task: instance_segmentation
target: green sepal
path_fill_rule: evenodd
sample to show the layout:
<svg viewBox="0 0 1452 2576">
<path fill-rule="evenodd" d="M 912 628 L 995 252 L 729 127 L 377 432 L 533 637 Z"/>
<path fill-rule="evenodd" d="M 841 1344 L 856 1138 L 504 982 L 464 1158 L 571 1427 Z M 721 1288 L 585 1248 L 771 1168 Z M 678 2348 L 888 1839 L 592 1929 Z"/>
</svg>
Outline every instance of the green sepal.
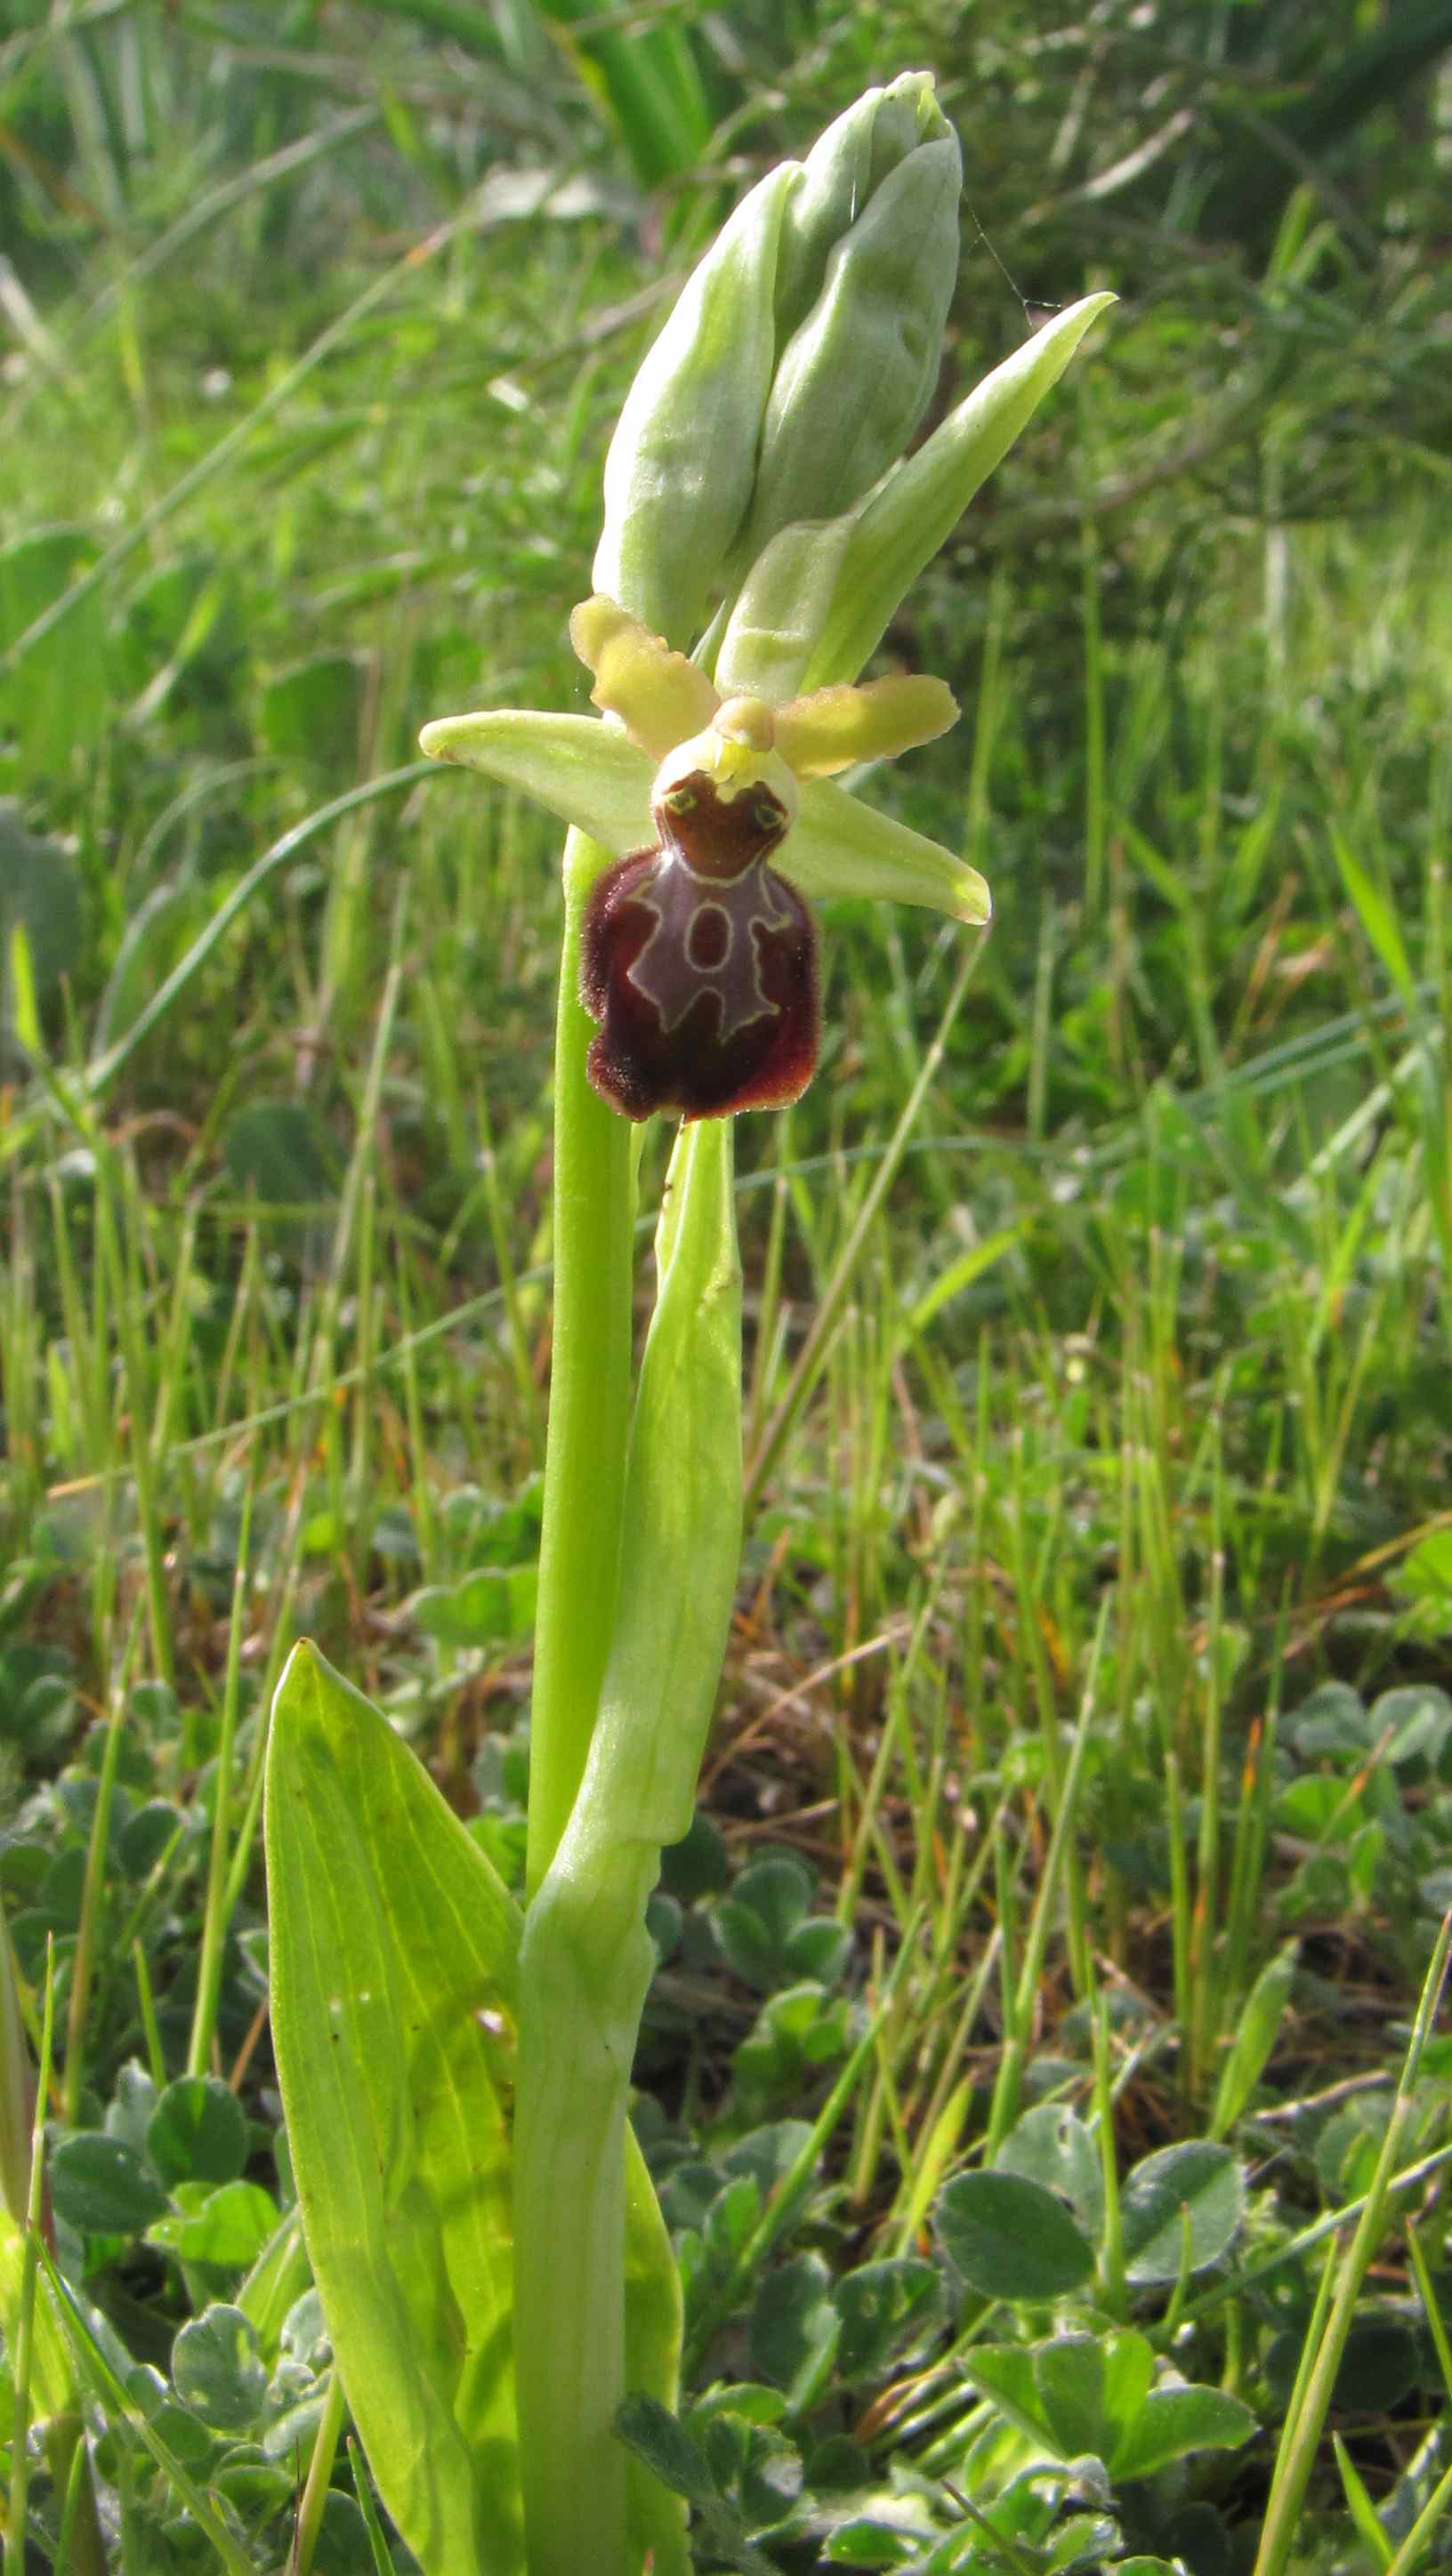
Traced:
<svg viewBox="0 0 1452 2576">
<path fill-rule="evenodd" d="M 980 486 L 1010 448 L 1067 365 L 1095 318 L 1118 299 L 1106 291 L 1082 299 L 1049 322 L 974 388 L 914 455 L 900 463 L 858 512 L 838 570 L 831 603 L 800 685 L 805 689 L 858 677 L 914 581 L 942 546 Z"/>
<path fill-rule="evenodd" d="M 430 721 L 420 732 L 420 747 L 431 757 L 483 772 L 500 784 L 520 791 L 615 856 L 653 843 L 656 837 L 650 811 L 650 790 L 656 764 L 619 729 L 595 719 L 543 710 L 491 710 Z"/>
<path fill-rule="evenodd" d="M 536 711 L 489 711 L 434 721 L 423 729 L 421 744 L 430 755 L 481 771 L 522 792 L 617 856 L 653 845 L 657 837 L 649 808 L 654 766 L 619 730 L 587 718 Z M 991 917 L 991 897 L 983 877 L 945 848 L 868 807 L 828 779 L 803 783 L 798 818 L 772 864 L 807 897 L 875 897 L 933 909 L 978 926 Z"/>
<path fill-rule="evenodd" d="M 512 2351 L 511 2095 L 521 1913 L 485 1856 L 388 1723 L 305 1642 L 294 1649 L 278 1690 L 268 1755 L 266 1825 L 270 1901 L 273 2036 L 306 2241 L 349 2405 L 383 2501 L 430 2576 L 521 2576 L 524 2564 Z M 627 2346 L 638 2381 L 673 2402 L 680 2341 L 669 2247 L 634 2135 L 626 2133 Z"/>
<path fill-rule="evenodd" d="M 788 840 L 772 863 L 806 896 L 885 899 L 936 910 L 970 926 L 983 926 L 992 916 L 992 897 L 982 874 L 939 844 L 873 810 L 831 780 L 813 780 L 802 786 L 800 814 Z"/>
<path fill-rule="evenodd" d="M 786 162 L 745 197 L 692 275 L 631 385 L 606 459 L 604 525 L 592 585 L 678 645 L 698 630 L 713 586 L 751 562 L 774 532 L 810 507 L 829 514 L 854 504 L 900 454 L 932 391 L 959 252 L 960 146 L 925 73 L 910 73 L 856 101 L 819 139 L 805 163 Z"/>
<path fill-rule="evenodd" d="M 751 694 L 779 704 L 798 694 L 828 614 L 853 535 L 855 520 L 850 511 L 834 520 L 799 521 L 779 530 L 758 556 L 734 600 L 714 660 L 715 682 L 724 695 Z"/>
</svg>

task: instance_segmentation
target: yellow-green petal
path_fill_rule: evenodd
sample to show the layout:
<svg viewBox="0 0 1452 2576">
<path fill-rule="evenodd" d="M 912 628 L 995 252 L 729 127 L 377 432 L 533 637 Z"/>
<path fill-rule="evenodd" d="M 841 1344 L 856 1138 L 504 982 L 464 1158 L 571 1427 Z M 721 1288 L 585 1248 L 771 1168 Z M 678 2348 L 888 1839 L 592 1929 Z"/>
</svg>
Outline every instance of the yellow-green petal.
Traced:
<svg viewBox="0 0 1452 2576">
<path fill-rule="evenodd" d="M 435 720 L 422 729 L 420 744 L 427 755 L 477 770 L 526 795 L 618 856 L 653 844 L 656 838 L 649 805 L 655 764 L 618 729 L 591 718 L 539 711 L 497 710 Z"/>
<path fill-rule="evenodd" d="M 956 722 L 960 708 L 946 684 L 931 675 L 901 675 L 858 686 L 833 686 L 793 700 L 775 711 L 776 747 L 796 775 L 802 779 L 826 777 L 860 762 L 896 756 L 940 736 Z"/>
<path fill-rule="evenodd" d="M 936 910 L 967 924 L 983 925 L 991 918 L 991 895 L 983 876 L 944 847 L 877 812 L 826 779 L 804 783 L 798 819 L 771 864 L 807 897 L 842 896 L 892 900 Z"/>
<path fill-rule="evenodd" d="M 597 593 L 572 611 L 569 634 L 577 656 L 596 677 L 592 703 L 620 718 L 631 741 L 658 760 L 682 740 L 705 729 L 716 709 L 719 697 L 706 673 L 608 598 Z"/>
</svg>

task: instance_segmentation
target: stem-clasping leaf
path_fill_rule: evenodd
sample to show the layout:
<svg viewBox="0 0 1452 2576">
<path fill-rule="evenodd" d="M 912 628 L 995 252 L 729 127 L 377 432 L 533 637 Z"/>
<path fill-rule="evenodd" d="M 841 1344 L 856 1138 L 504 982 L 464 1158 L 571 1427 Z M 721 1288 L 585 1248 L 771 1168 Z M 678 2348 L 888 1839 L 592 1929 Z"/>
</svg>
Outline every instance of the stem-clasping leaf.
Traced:
<svg viewBox="0 0 1452 2576">
<path fill-rule="evenodd" d="M 306 2241 L 345 2391 L 381 2497 L 428 2576 L 524 2576 L 512 2341 L 511 2127 L 514 2005 L 521 1912 L 486 1857 L 388 1723 L 304 1641 L 289 1658 L 274 1709 L 266 1782 L 273 2034 Z M 673 2405 L 679 2347 L 679 2288 L 655 2197 L 632 2136 L 627 2141 L 626 2291 L 628 2384 Z"/>
</svg>

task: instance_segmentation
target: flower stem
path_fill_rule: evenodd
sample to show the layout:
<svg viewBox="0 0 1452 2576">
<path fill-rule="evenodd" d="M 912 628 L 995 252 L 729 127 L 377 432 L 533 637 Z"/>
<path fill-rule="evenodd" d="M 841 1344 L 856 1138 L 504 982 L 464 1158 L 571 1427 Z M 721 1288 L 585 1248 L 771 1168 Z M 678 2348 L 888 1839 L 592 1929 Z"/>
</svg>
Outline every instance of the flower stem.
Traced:
<svg viewBox="0 0 1452 2576">
<path fill-rule="evenodd" d="M 526 1890 L 533 1896 L 550 1864 L 578 1792 L 593 1728 L 615 1611 L 630 1400 L 634 1202 L 630 1128 L 590 1089 L 584 1063 L 594 1027 L 578 998 L 579 946 L 585 900 L 609 854 L 572 830 L 564 857 L 565 924 L 558 1006 L 555 1072 L 554 1213 L 554 1322 L 532 1707 Z"/>
<path fill-rule="evenodd" d="M 630 2071 L 654 1955 L 644 1916 L 664 1846 L 687 1832 L 729 1621 L 741 1534 L 740 1313 L 731 1122 L 724 1120 L 683 1128 L 672 1163 L 657 1238 L 658 1292 L 636 1398 L 622 1508 L 622 1583 L 585 1777 L 545 1879 L 527 1910 L 520 1960 L 515 2137 L 515 2353 L 530 2576 L 638 2576 L 643 2550 L 630 2525 L 625 2454 L 612 2429 L 625 2392 L 624 2155 Z"/>
</svg>

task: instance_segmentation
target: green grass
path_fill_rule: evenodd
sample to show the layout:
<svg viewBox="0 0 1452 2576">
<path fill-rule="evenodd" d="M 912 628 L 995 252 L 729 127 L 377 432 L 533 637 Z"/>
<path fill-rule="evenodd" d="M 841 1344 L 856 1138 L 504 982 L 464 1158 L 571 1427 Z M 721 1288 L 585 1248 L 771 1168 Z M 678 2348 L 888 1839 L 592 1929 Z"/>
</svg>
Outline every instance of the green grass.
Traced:
<svg viewBox="0 0 1452 2576">
<path fill-rule="evenodd" d="M 694 2399 L 722 2379 L 763 2393 L 691 2419 L 716 2487 L 700 2563 L 1033 2569 L 1180 2554 L 1192 2573 L 1438 2569 L 1449 2542 L 1448 2048 L 1424 1982 L 1452 1887 L 1452 1537 L 1449 1533 L 1448 550 L 1432 471 L 1386 522 L 1224 523 L 1191 548 L 1174 484 L 1080 544 L 966 560 L 925 584 L 902 647 L 961 687 L 966 722 L 891 791 L 990 874 L 1000 921 L 964 984 L 957 936 L 905 915 L 833 908 L 824 1074 L 795 1111 L 742 1132 L 753 1519 L 699 1829 L 666 1876 L 640 2121 L 687 2272 Z M 558 855 L 532 813 L 412 763 L 418 723 L 467 703 L 583 703 L 563 616 L 587 585 L 600 456 L 663 265 L 612 212 L 619 172 L 556 56 L 519 130 L 467 127 L 410 12 L 283 13 L 270 48 L 226 13 L 116 6 L 6 38 L 1 112 L 70 197 L 6 153 L 32 310 L 0 389 L 0 843 L 8 949 L 4 1008 L 0 1868 L 30 2049 L 50 2059 L 51 2184 L 114 2566 L 279 2566 L 303 2488 L 319 2571 L 373 2567 L 377 2515 L 341 2433 L 276 2139 L 257 1834 L 264 1715 L 288 1645 L 305 1630 L 390 1714 L 517 1883 L 549 1309 L 548 1094 Z M 1075 2333 L 1245 2405 L 1244 2439 L 1199 2430 L 1169 2465 L 1069 2476 Z M 1155 320 L 1129 311 L 1000 486 L 1028 522 L 1090 423 L 1096 468 L 1135 443 Z M 1092 2254 L 1069 2289 L 941 2265 L 996 2170 L 1058 2188 Z M 73 2436 L 7 2472 L 38 2565 L 95 2566 Z M 581 215 L 479 226 L 467 190 L 513 160 L 576 169 L 607 193 Z M 1201 2155 L 1181 2249 L 1144 2254 L 1145 2159 L 1183 2145 Z M 0 2380 L 37 2417 L 44 2357 L 22 2322 Z M 216 2304 L 242 2308 L 251 2361 L 226 2372 L 208 2340 Z M 887 2261 L 897 2323 L 860 2323 Z"/>
</svg>

